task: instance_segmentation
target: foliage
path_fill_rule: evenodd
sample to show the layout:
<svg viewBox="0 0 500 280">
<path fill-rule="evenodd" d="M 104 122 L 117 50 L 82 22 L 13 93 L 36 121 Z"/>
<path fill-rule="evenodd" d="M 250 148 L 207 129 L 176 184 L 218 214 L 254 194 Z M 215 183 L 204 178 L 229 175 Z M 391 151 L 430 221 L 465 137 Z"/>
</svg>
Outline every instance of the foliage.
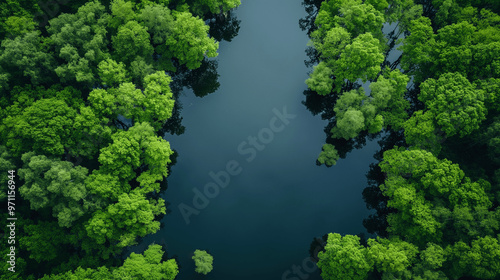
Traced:
<svg viewBox="0 0 500 280">
<path fill-rule="evenodd" d="M 315 66 L 314 65 L 314 69 L 309 79 L 306 80 L 306 84 L 307 84 L 309 88 L 317 92 L 322 95 L 327 95 L 332 91 L 333 81 L 331 77 L 333 73 L 332 69 L 329 68 L 326 63 L 322 62 Z"/>
<path fill-rule="evenodd" d="M 21 196 L 29 201 L 31 209 L 35 210 L 48 207 L 52 208 L 53 216 L 56 217 L 61 227 L 70 227 L 72 223 L 85 214 L 89 208 L 91 202 L 87 200 L 87 191 L 84 182 L 88 172 L 86 168 L 79 166 L 74 167 L 70 162 L 56 160 L 52 160 L 43 155 L 37 156 L 33 152 L 22 155 L 22 159 L 24 163 L 23 167 L 19 171 L 19 176 L 25 183 L 19 189 Z"/>
<path fill-rule="evenodd" d="M 194 260 L 196 267 L 195 271 L 198 273 L 206 275 L 207 274 L 213 270 L 213 265 L 212 267 L 213 261 L 213 257 L 205 251 L 203 250 L 195 250 L 194 255 L 192 258 Z"/>
<path fill-rule="evenodd" d="M 20 25 L 27 21 L 30 21 L 29 25 L 35 26 L 33 20 L 36 14 L 41 12 L 40 6 L 37 1 L 33 0 L 7 0 L 0 3 L 0 37 L 5 38 L 7 34 L 10 35 L 18 35 L 18 32 L 11 32 L 17 29 L 22 28 Z"/>
<path fill-rule="evenodd" d="M 115 51 L 115 59 L 120 60 L 124 62 L 130 62 L 134 60 L 137 56 L 142 57 L 149 57 L 153 55 L 153 48 L 150 43 L 150 36 L 146 28 L 141 25 L 135 21 L 129 21 L 124 25 L 120 25 L 118 29 L 117 35 L 112 37 L 112 44 Z"/>
<path fill-rule="evenodd" d="M 65 148 L 74 144 L 72 137 L 72 126 L 77 114 L 76 110 L 70 107 L 62 100 L 51 98 L 38 100 L 24 110 L 21 114 L 15 117 L 11 116 L 4 120 L 4 123 L 10 131 L 8 135 L 7 145 L 19 153 L 24 151 L 28 151 L 31 147 L 34 151 L 50 155 L 61 155 L 65 153 Z"/>
<path fill-rule="evenodd" d="M 196 14 L 201 15 L 208 13 L 216 14 L 225 13 L 232 9 L 237 7 L 241 4 L 241 0 L 207 0 L 203 1 L 189 1 L 191 10 Z"/>
<path fill-rule="evenodd" d="M 168 280 L 174 280 L 178 272 L 178 266 L 175 260 L 171 259 L 166 261 L 162 261 L 163 255 L 163 251 L 160 245 L 150 245 L 146 251 L 142 254 L 137 254 L 133 253 L 127 258 L 122 266 L 113 271 L 113 275 L 114 279 L 138 279 L 145 280 L 149 279 Z"/>
<path fill-rule="evenodd" d="M 391 240 L 387 239 L 378 238 L 376 239 L 368 239 L 368 258 L 372 258 L 378 271 L 383 272 L 387 274 L 392 273 L 396 274 L 405 270 L 413 263 L 419 249 L 413 244 L 396 239 Z"/>
<path fill-rule="evenodd" d="M 47 30 L 50 35 L 50 41 L 58 58 L 63 62 L 54 70 L 62 82 L 77 82 L 87 86 L 94 85 L 97 74 L 96 68 L 99 62 L 109 57 L 109 51 L 107 47 L 109 43 L 106 28 L 109 17 L 104 6 L 97 1 L 92 1 L 79 8 L 77 13 L 73 14 L 63 14 L 49 21 L 49 26 Z"/>
<path fill-rule="evenodd" d="M 319 163 L 322 164 L 329 166 L 335 165 L 337 161 L 339 158 L 337 151 L 335 150 L 335 146 L 334 146 L 330 144 L 324 144 L 321 152 L 318 158 Z"/>
<path fill-rule="evenodd" d="M 480 123 L 485 120 L 487 111 L 483 104 L 484 96 L 484 92 L 480 90 L 476 90 L 468 80 L 458 73 L 448 73 L 442 75 L 438 80 L 430 79 L 421 84 L 421 91 L 419 98 L 425 105 L 427 110 L 435 116 L 435 122 L 438 127 L 449 136 L 458 134 L 462 137 L 470 133 L 479 127 Z"/>
<path fill-rule="evenodd" d="M 174 260 L 162 261 L 163 250 L 155 244 L 142 255 L 133 254 L 122 264 L 121 254 L 138 239 L 159 230 L 159 220 L 166 212 L 165 201 L 160 198 L 160 183 L 166 178 L 173 153 L 168 142 L 163 139 L 165 131 L 180 131 L 179 105 L 174 109 L 179 85 L 195 88 L 199 96 L 209 93 L 218 87 L 216 63 L 205 63 L 206 58 L 217 56 L 218 43 L 209 33 L 210 17 L 225 18 L 240 0 L 205 1 L 133 0 L 89 1 L 6 1 L 0 3 L 0 134 L 0 170 L 18 170 L 20 203 L 16 203 L 16 232 L 19 238 L 16 254 L 16 278 L 32 280 L 46 274 L 43 279 L 174 279 L 179 270 Z M 2 202 L 7 198 L 5 190 L 0 196 Z M 172 76 L 178 80 L 171 90 Z M 203 63 L 209 66 L 194 72 Z M 207 78 L 214 80 L 204 87 Z M 3 187 L 9 185 L 2 176 Z M 219 19 L 219 28 L 225 30 Z M 226 37 L 233 38 L 229 31 Z"/>
<path fill-rule="evenodd" d="M 64 257 L 69 257 L 62 247 L 69 244 L 75 246 L 77 242 L 76 238 L 69 235 L 65 229 L 60 227 L 57 222 L 49 222 L 41 221 L 35 224 L 29 224 L 24 226 L 24 231 L 26 232 L 26 236 L 20 236 L 20 246 L 30 252 L 30 257 L 38 262 L 54 260 L 54 259 Z"/>
<path fill-rule="evenodd" d="M 50 81 L 51 76 L 50 74 L 54 72 L 54 66 L 55 62 L 53 53 L 46 52 L 42 36 L 40 31 L 36 30 L 11 39 L 7 38 L 1 42 L 0 61 L 0 65 L 3 71 L 2 75 L 6 75 L 2 78 L 11 80 L 11 77 L 24 77 L 24 79 L 29 79 L 30 84 L 38 85 Z M 13 84 L 17 84 L 14 80 Z"/>
<path fill-rule="evenodd" d="M 326 280 L 343 279 L 348 280 L 365 279 L 372 268 L 373 264 L 367 258 L 368 250 L 359 244 L 359 237 L 350 235 L 343 236 L 343 237 L 335 233 L 334 234 L 330 233 L 325 248 L 325 252 L 319 252 L 318 256 L 319 260 L 317 265 L 321 270 L 321 277 Z"/>
<path fill-rule="evenodd" d="M 134 178 L 140 187 L 137 191 L 140 193 L 145 194 L 155 191 L 159 191 L 159 182 L 168 175 L 167 165 L 171 162 L 170 157 L 172 154 L 169 143 L 160 137 L 155 135 L 154 130 L 151 126 L 146 123 L 141 123 L 135 125 L 127 131 L 122 131 L 115 133 L 112 137 L 113 141 L 109 146 L 102 149 L 99 156 L 100 168 L 93 173 L 98 178 L 100 174 L 108 174 L 116 178 L 116 180 L 127 184 Z M 116 190 L 115 188 L 106 188 L 100 189 L 93 189 L 99 193 L 114 196 L 118 194 L 105 193 Z M 137 172 L 140 168 L 141 172 Z"/>
<path fill-rule="evenodd" d="M 118 198 L 118 202 L 110 205 L 105 209 L 96 211 L 85 227 L 88 235 L 98 244 L 102 244 L 108 241 L 115 243 L 118 248 L 121 248 L 136 244 L 136 237 L 143 237 L 148 234 L 154 233 L 160 229 L 160 222 L 154 220 L 156 215 L 165 214 L 165 203 L 162 198 L 157 201 L 151 200 L 147 200 L 143 195 L 136 192 L 131 192 L 130 194 L 126 193 L 121 194 Z"/>
<path fill-rule="evenodd" d="M 188 12 L 179 12 L 174 14 L 175 22 L 174 27 L 171 32 L 169 37 L 167 37 L 165 45 L 158 49 L 159 53 L 168 57 L 174 57 L 178 59 L 180 64 L 185 64 L 190 69 L 194 69 L 200 67 L 202 61 L 205 56 L 210 57 L 216 57 L 219 44 L 213 38 L 209 38 L 207 34 L 209 27 L 205 25 L 202 19 L 195 17 Z"/>
<path fill-rule="evenodd" d="M 499 6 L 492 1 L 443 0 L 425 1 L 399 0 L 388 1 L 328 0 L 324 1 L 304 1 L 309 16 L 300 22 L 302 28 L 309 27 L 310 43 L 308 66 L 317 63 L 306 82 L 310 90 L 306 94 L 309 100 L 312 90 L 319 95 L 320 107 L 306 100 L 306 104 L 314 114 L 320 113 L 329 123 L 324 130 L 334 139 L 328 139 L 318 159 L 323 163 L 329 159 L 328 155 L 344 155 L 340 144 L 358 146 L 382 131 L 390 135 L 380 141 L 382 149 L 374 156 L 380 163 L 372 165 L 369 177 L 370 186 L 364 193 L 365 201 L 378 212 L 367 225 L 375 225 L 380 237 L 368 240 L 364 246 L 355 240 L 348 244 L 342 240 L 357 239 L 349 235 L 330 234 L 327 245 L 318 262 L 323 279 L 456 279 L 464 277 L 479 279 L 495 279 L 500 276 L 498 262 L 491 261 L 498 256 L 499 216 L 499 142 L 498 114 L 500 30 Z M 394 48 L 403 52 L 399 58 L 389 58 Z M 352 252 L 349 256 L 339 257 L 344 251 Z M 363 275 L 352 275 L 354 270 Z"/>
<path fill-rule="evenodd" d="M 100 113 L 102 118 L 117 120 L 119 115 L 132 120 L 132 123 L 148 122 L 157 130 L 162 127 L 166 120 L 172 116 L 172 112 L 174 105 L 173 95 L 169 85 L 172 79 L 164 73 L 159 71 L 148 75 L 144 79 L 144 89 L 138 89 L 132 82 L 127 82 L 121 83 L 117 88 L 101 89 L 96 89 L 91 92 L 89 96 L 89 100 L 94 111 Z M 119 79 L 116 76 L 112 79 Z"/>
<path fill-rule="evenodd" d="M 129 82 L 131 81 L 126 70 L 125 65 L 121 62 L 117 63 L 117 62 L 109 58 L 101 61 L 98 65 L 98 73 L 103 85 L 106 86 L 116 86 L 122 83 Z"/>
<path fill-rule="evenodd" d="M 150 245 L 146 251 L 142 254 L 131 253 L 129 257 L 125 260 L 123 265 L 119 267 L 114 267 L 110 269 L 104 266 L 99 267 L 95 269 L 90 268 L 84 269 L 80 267 L 74 271 L 70 271 L 56 275 L 46 275 L 39 279 L 46 280 L 84 279 L 95 280 L 106 280 L 131 279 L 144 280 L 148 279 L 169 280 L 174 280 L 178 272 L 178 266 L 175 260 L 171 259 L 166 261 L 162 261 L 162 257 L 164 253 L 160 245 Z"/>
</svg>

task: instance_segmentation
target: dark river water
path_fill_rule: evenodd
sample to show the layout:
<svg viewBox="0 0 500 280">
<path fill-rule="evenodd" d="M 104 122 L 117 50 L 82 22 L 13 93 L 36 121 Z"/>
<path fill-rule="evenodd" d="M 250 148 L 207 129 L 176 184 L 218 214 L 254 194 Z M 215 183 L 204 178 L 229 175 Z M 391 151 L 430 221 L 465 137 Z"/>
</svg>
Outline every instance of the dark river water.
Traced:
<svg viewBox="0 0 500 280">
<path fill-rule="evenodd" d="M 307 58 L 305 53 L 308 37 L 298 26 L 298 20 L 306 15 L 300 0 L 243 0 L 241 6 L 235 11 L 237 18 L 241 20 L 239 34 L 230 42 L 221 42 L 217 60 L 220 86 L 216 92 L 201 98 L 197 97 L 188 89 L 179 97 L 184 107 L 181 113 L 186 132 L 179 136 L 166 135 L 166 139 L 179 155 L 168 179 L 168 188 L 163 194 L 171 212 L 162 219 L 164 226 L 159 232 L 144 239 L 135 251 L 142 251 L 149 243 L 167 244 L 168 257 L 176 257 L 181 267 L 177 280 L 197 279 L 238 280 L 319 279 L 318 270 L 307 261 L 311 241 L 327 233 L 356 234 L 365 231 L 361 221 L 370 214 L 362 198 L 362 191 L 367 185 L 365 176 L 377 147 L 376 142 L 369 142 L 363 149 L 354 151 L 331 168 L 315 165 L 316 159 L 325 141 L 324 127 L 327 123 L 318 116 L 313 116 L 302 103 L 308 69 L 303 62 Z M 214 271 L 203 277 L 194 272 L 194 263 L 191 257 L 195 249 L 207 250 L 214 258 Z"/>
</svg>

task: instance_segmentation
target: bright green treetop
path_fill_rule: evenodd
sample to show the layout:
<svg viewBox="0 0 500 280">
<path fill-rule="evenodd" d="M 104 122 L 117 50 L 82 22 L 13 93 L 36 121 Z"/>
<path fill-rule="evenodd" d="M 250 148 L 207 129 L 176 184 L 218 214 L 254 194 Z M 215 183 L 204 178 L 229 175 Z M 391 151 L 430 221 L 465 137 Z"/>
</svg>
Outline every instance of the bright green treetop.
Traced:
<svg viewBox="0 0 500 280">
<path fill-rule="evenodd" d="M 159 184 L 168 174 L 167 166 L 171 163 L 170 156 L 172 153 L 169 143 L 160 137 L 155 135 L 154 129 L 146 123 L 143 123 L 135 125 L 127 131 L 121 131 L 112 135 L 113 143 L 102 149 L 98 159 L 101 165 L 99 170 L 94 172 L 111 175 L 123 183 L 129 183 L 134 178 L 140 186 L 138 191 L 144 194 L 154 191 L 159 191 Z M 136 172 L 141 168 L 142 172 Z M 108 190 L 116 190 L 114 187 Z"/>
<path fill-rule="evenodd" d="M 131 119 L 133 123 L 147 122 L 157 130 L 161 128 L 167 119 L 171 117 L 174 105 L 173 95 L 169 85 L 172 79 L 163 72 L 159 71 L 148 75 L 144 79 L 144 89 L 138 89 L 133 83 L 127 82 L 120 84 L 117 88 L 103 89 L 96 89 L 91 92 L 89 96 L 89 100 L 94 111 L 99 114 L 101 118 L 117 119 L 118 115 L 122 115 L 126 118 Z"/>
<path fill-rule="evenodd" d="M 335 129 L 333 129 L 333 137 L 348 139 L 356 137 L 365 127 L 365 119 L 363 113 L 359 110 L 354 109 L 350 108 L 344 112 L 337 122 Z"/>
<path fill-rule="evenodd" d="M 485 100 L 485 91 L 478 89 L 459 73 L 445 73 L 438 80 L 432 79 L 428 79 L 420 85 L 421 92 L 417 99 L 425 103 L 425 110 L 416 111 L 411 118 L 404 123 L 406 142 L 411 145 L 426 149 L 435 153 L 440 151 L 440 144 L 446 138 L 456 135 L 463 137 L 470 134 L 479 128 L 480 124 L 486 119 L 487 109 L 483 100 Z"/>
<path fill-rule="evenodd" d="M 486 119 L 487 110 L 484 105 L 484 92 L 480 90 L 476 90 L 468 80 L 460 74 L 456 73 L 448 73 L 442 75 L 438 80 L 430 79 L 421 84 L 421 92 L 418 98 L 425 103 L 426 109 L 435 116 L 435 125 L 449 136 L 457 134 L 462 137 L 469 134 L 473 131 L 478 128 L 481 122 Z"/>
<path fill-rule="evenodd" d="M 119 85 L 119 84 L 131 81 L 126 70 L 125 65 L 121 62 L 117 62 L 109 58 L 101 61 L 98 65 L 98 73 L 103 85 L 110 87 Z"/>
<path fill-rule="evenodd" d="M 8 0 L 0 2 L 0 37 L 3 38 L 8 37 L 5 35 L 9 35 L 13 36 L 18 35 L 16 32 L 12 32 L 14 26 L 18 27 L 21 22 L 12 25 L 12 21 L 18 21 L 19 19 L 23 19 L 20 21 L 28 21 L 32 22 L 34 28 L 34 20 L 33 22 L 34 15 L 41 12 L 40 7 L 37 0 Z"/>
<path fill-rule="evenodd" d="M 342 236 L 335 233 L 330 233 L 325 248 L 325 252 L 319 252 L 318 256 L 319 260 L 317 264 L 321 271 L 321 277 L 325 280 L 332 280 L 339 279 L 346 280 L 365 279 L 370 271 L 372 270 L 373 264 L 367 257 L 368 252 L 366 248 L 360 245 L 359 241 L 359 237 L 350 235 Z"/>
<path fill-rule="evenodd" d="M 115 30 L 117 30 L 120 26 L 125 25 L 128 21 L 136 20 L 137 16 L 136 12 L 134 10 L 135 5 L 133 1 L 117 0 L 113 0 L 110 4 L 111 16 L 108 22 L 108 26 Z"/>
<path fill-rule="evenodd" d="M 310 76 L 306 81 L 307 86 L 312 90 L 316 91 L 319 95 L 329 95 L 332 91 L 333 81 L 332 77 L 333 73 L 332 69 L 327 66 L 327 63 L 321 61 L 318 65 L 314 66 L 313 71 Z"/>
<path fill-rule="evenodd" d="M 138 17 L 139 22 L 144 26 L 145 26 L 151 35 L 152 41 L 155 46 L 157 45 L 164 44 L 169 36 L 174 23 L 174 19 L 169 9 L 162 5 L 149 5 L 142 9 L 139 14 Z"/>
<path fill-rule="evenodd" d="M 344 79 L 354 82 L 358 79 L 360 79 L 364 82 L 371 79 L 374 79 L 381 70 L 380 64 L 385 60 L 381 50 L 379 40 L 371 35 L 371 33 L 364 33 L 352 40 L 352 44 L 346 46 L 345 51 L 341 54 L 339 59 L 336 63 L 335 75 L 337 76 L 335 83 L 337 85 L 337 91 L 341 90 L 339 85 L 343 85 Z"/>
<path fill-rule="evenodd" d="M 131 253 L 129 257 L 124 262 L 122 266 L 109 268 L 102 266 L 95 269 L 90 268 L 84 269 L 79 266 L 76 270 L 54 275 L 46 275 L 40 280 L 65 280 L 72 279 L 101 280 L 174 280 L 178 273 L 178 266 L 175 260 L 173 259 L 162 261 L 162 258 L 164 253 L 160 245 L 150 245 L 146 251 L 142 254 Z"/>
<path fill-rule="evenodd" d="M 195 17 L 189 12 L 179 12 L 174 13 L 175 23 L 170 35 L 166 40 L 166 45 L 159 50 L 161 55 L 177 58 L 181 64 L 185 64 L 190 69 L 194 69 L 200 67 L 201 63 L 205 56 L 210 57 L 216 57 L 219 44 L 214 39 L 207 36 L 209 28 L 202 19 Z"/>
<path fill-rule="evenodd" d="M 398 210 L 396 213 L 392 213 L 388 215 L 389 231 L 402 237 L 406 240 L 418 245 L 441 241 L 443 234 L 450 234 L 441 231 L 444 222 L 440 218 L 437 205 L 452 209 L 456 207 L 490 207 L 492 204 L 485 191 L 490 187 L 487 183 L 482 181 L 472 182 L 457 165 L 447 160 L 439 160 L 434 155 L 427 151 L 415 149 L 414 150 L 395 149 L 384 152 L 384 159 L 379 165 L 383 172 L 387 174 L 387 178 L 384 184 L 380 187 L 385 195 L 389 198 L 387 205 Z"/>
<path fill-rule="evenodd" d="M 322 37 L 320 32 L 313 32 L 311 35 L 311 42 L 315 49 L 320 53 L 321 57 L 324 61 L 328 61 L 338 59 L 340 55 L 348 44 L 352 43 L 351 35 L 345 28 L 341 27 L 334 27 L 329 30 L 326 34 L 326 36 Z"/>
<path fill-rule="evenodd" d="M 29 16 L 10 16 L 5 22 L 5 26 L 4 26 L 6 33 L 13 37 L 21 35 L 35 30 L 36 22 Z"/>
<path fill-rule="evenodd" d="M 151 279 L 166 280 L 173 280 L 178 273 L 178 265 L 174 259 L 167 260 L 162 262 L 162 258 L 164 253 L 160 245 L 150 245 L 146 251 L 142 254 L 131 253 L 129 257 L 125 260 L 124 264 L 113 271 L 113 279 L 147 280 Z"/>
<path fill-rule="evenodd" d="M 383 119 L 384 127 L 390 126 L 395 129 L 399 129 L 408 117 L 406 110 L 411 106 L 405 96 L 406 88 L 410 78 L 397 70 L 392 71 L 384 71 L 384 75 L 379 76 L 376 82 L 371 83 L 369 87 L 371 89 L 370 96 L 373 98 L 368 102 L 375 106 L 380 115 Z"/>
<path fill-rule="evenodd" d="M 340 26 L 344 27 L 353 37 L 357 37 L 362 34 L 369 33 L 379 40 L 381 42 L 383 41 L 382 26 L 385 20 L 383 13 L 378 10 L 368 2 L 370 2 L 379 6 L 386 6 L 388 2 L 382 1 L 378 3 L 374 0 L 364 2 L 360 0 L 352 0 L 350 1 L 345 1 L 338 11 L 341 16 L 335 16 L 334 21 Z"/>
<path fill-rule="evenodd" d="M 160 223 L 154 219 L 158 215 L 166 213 L 165 202 L 161 197 L 158 201 L 152 199 L 148 200 L 143 195 L 136 192 L 132 192 L 128 194 L 124 193 L 119 196 L 117 203 L 109 205 L 106 209 L 96 211 L 85 226 L 88 236 L 93 239 L 99 244 L 103 244 L 107 241 L 112 242 L 116 242 L 118 248 L 123 248 L 132 245 L 137 244 L 136 237 L 143 237 L 149 234 L 157 232 L 160 228 Z"/>
<path fill-rule="evenodd" d="M 500 275 L 500 264 L 498 260 L 500 257 L 500 244 L 497 239 L 490 236 L 486 236 L 472 241 L 470 245 L 460 241 L 446 248 L 446 252 L 449 256 L 450 261 L 449 265 L 450 277 L 457 278 L 466 275 L 481 279 L 497 279 Z"/>
<path fill-rule="evenodd" d="M 21 152 L 31 150 L 48 155 L 63 155 L 65 152 L 65 148 L 74 144 L 72 137 L 74 120 L 77 114 L 76 110 L 70 107 L 62 100 L 51 98 L 38 100 L 28 107 L 19 116 L 10 116 L 3 121 L 8 129 L 8 136 L 7 145 L 17 152 Z"/>
<path fill-rule="evenodd" d="M 206 275 L 207 274 L 213 270 L 213 257 L 205 251 L 199 250 L 195 250 L 194 255 L 192 258 L 195 262 L 196 267 L 195 271 L 198 273 Z"/>
<path fill-rule="evenodd" d="M 396 238 L 390 239 L 377 238 L 377 239 L 368 239 L 368 258 L 373 260 L 378 271 L 388 273 L 397 273 L 405 270 L 412 265 L 418 252 L 418 248 L 414 245 L 410 243 L 402 241 Z"/>
</svg>

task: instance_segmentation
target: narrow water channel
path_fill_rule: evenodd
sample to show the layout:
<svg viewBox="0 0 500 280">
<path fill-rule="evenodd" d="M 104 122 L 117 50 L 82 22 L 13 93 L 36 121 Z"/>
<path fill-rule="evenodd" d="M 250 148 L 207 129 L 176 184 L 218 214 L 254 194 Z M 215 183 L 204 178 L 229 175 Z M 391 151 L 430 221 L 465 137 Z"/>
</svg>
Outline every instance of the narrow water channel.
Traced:
<svg viewBox="0 0 500 280">
<path fill-rule="evenodd" d="M 369 142 L 365 148 L 353 152 L 331 168 L 316 166 L 315 161 L 325 140 L 324 127 L 327 123 L 311 113 L 301 103 L 308 71 L 303 62 L 307 58 L 304 51 L 308 40 L 307 34 L 299 29 L 298 20 L 306 14 L 300 0 L 245 0 L 235 12 L 240 22 L 239 35 L 230 42 L 221 42 L 218 59 L 220 90 L 202 98 L 196 97 L 187 89 L 180 98 L 184 108 L 181 113 L 186 131 L 183 135 L 165 137 L 179 155 L 168 179 L 168 188 L 163 195 L 171 211 L 162 221 L 164 227 L 156 234 L 145 238 L 139 247 L 143 248 L 152 243 L 167 244 L 168 257 L 176 256 L 181 268 L 177 280 L 199 279 L 238 280 L 306 279 L 291 270 L 294 266 L 301 267 L 314 237 L 330 232 L 353 235 L 365 231 L 361 222 L 369 213 L 362 199 L 362 191 L 366 186 L 366 174 L 377 146 L 375 142 Z M 207 250 L 214 258 L 214 270 L 202 278 L 194 272 L 194 264 L 191 257 L 195 249 Z M 205 185 L 209 185 L 209 197 L 194 200 L 198 206 L 209 203 L 205 208 L 193 206 L 194 188 L 203 193 Z M 225 188 L 215 187 L 216 180 L 209 173 L 218 174 L 222 181 L 225 169 L 230 181 Z M 190 216 L 181 213 L 181 209 L 194 209 Z M 316 270 L 307 279 L 320 279 Z"/>
</svg>

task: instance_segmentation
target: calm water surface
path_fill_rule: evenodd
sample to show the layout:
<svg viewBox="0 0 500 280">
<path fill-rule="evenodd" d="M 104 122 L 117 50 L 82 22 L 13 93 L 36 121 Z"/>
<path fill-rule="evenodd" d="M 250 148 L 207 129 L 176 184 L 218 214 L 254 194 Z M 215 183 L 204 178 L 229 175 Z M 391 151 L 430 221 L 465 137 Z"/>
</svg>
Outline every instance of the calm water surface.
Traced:
<svg viewBox="0 0 500 280">
<path fill-rule="evenodd" d="M 362 199 L 362 191 L 366 186 L 365 176 L 377 147 L 373 141 L 364 148 L 350 153 L 347 159 L 339 161 L 335 167 L 316 166 L 315 162 L 325 140 L 324 127 L 327 123 L 311 113 L 301 103 L 308 71 L 303 62 L 307 58 L 304 51 L 308 40 L 307 34 L 299 29 L 298 20 L 306 14 L 300 0 L 245 0 L 235 13 L 241 21 L 239 35 L 231 42 L 221 42 L 218 58 L 219 91 L 199 99 L 186 90 L 180 100 L 184 107 L 181 114 L 186 131 L 183 135 L 165 137 L 179 154 L 178 161 L 172 168 L 168 181 L 169 188 L 162 194 L 172 212 L 163 219 L 164 226 L 157 234 L 146 237 L 136 250 L 140 251 L 151 243 L 167 244 L 168 256 L 177 258 L 181 267 L 180 280 L 201 279 L 233 280 L 280 279 L 320 279 L 317 271 L 308 276 L 301 268 L 302 277 L 291 270 L 293 266 L 302 267 L 303 260 L 309 256 L 309 247 L 314 237 L 330 232 L 353 235 L 365 231 L 361 222 L 369 213 Z M 193 207 L 193 188 L 203 191 L 205 185 L 213 181 L 209 173 L 223 171 L 228 163 L 237 164 L 242 172 L 231 177 L 228 186 L 220 190 L 197 215 L 190 215 L 188 224 L 178 208 L 182 204 Z M 195 249 L 207 250 L 214 256 L 214 271 L 203 277 L 196 274 L 191 256 Z M 273 110 L 283 111 L 284 107 L 288 113 L 296 116 L 286 125 L 276 118 L 273 128 L 281 131 L 270 134 L 270 122 L 277 115 Z M 259 131 L 266 144 L 259 142 L 257 148 L 250 146 L 249 137 L 259 137 Z"/>
</svg>

